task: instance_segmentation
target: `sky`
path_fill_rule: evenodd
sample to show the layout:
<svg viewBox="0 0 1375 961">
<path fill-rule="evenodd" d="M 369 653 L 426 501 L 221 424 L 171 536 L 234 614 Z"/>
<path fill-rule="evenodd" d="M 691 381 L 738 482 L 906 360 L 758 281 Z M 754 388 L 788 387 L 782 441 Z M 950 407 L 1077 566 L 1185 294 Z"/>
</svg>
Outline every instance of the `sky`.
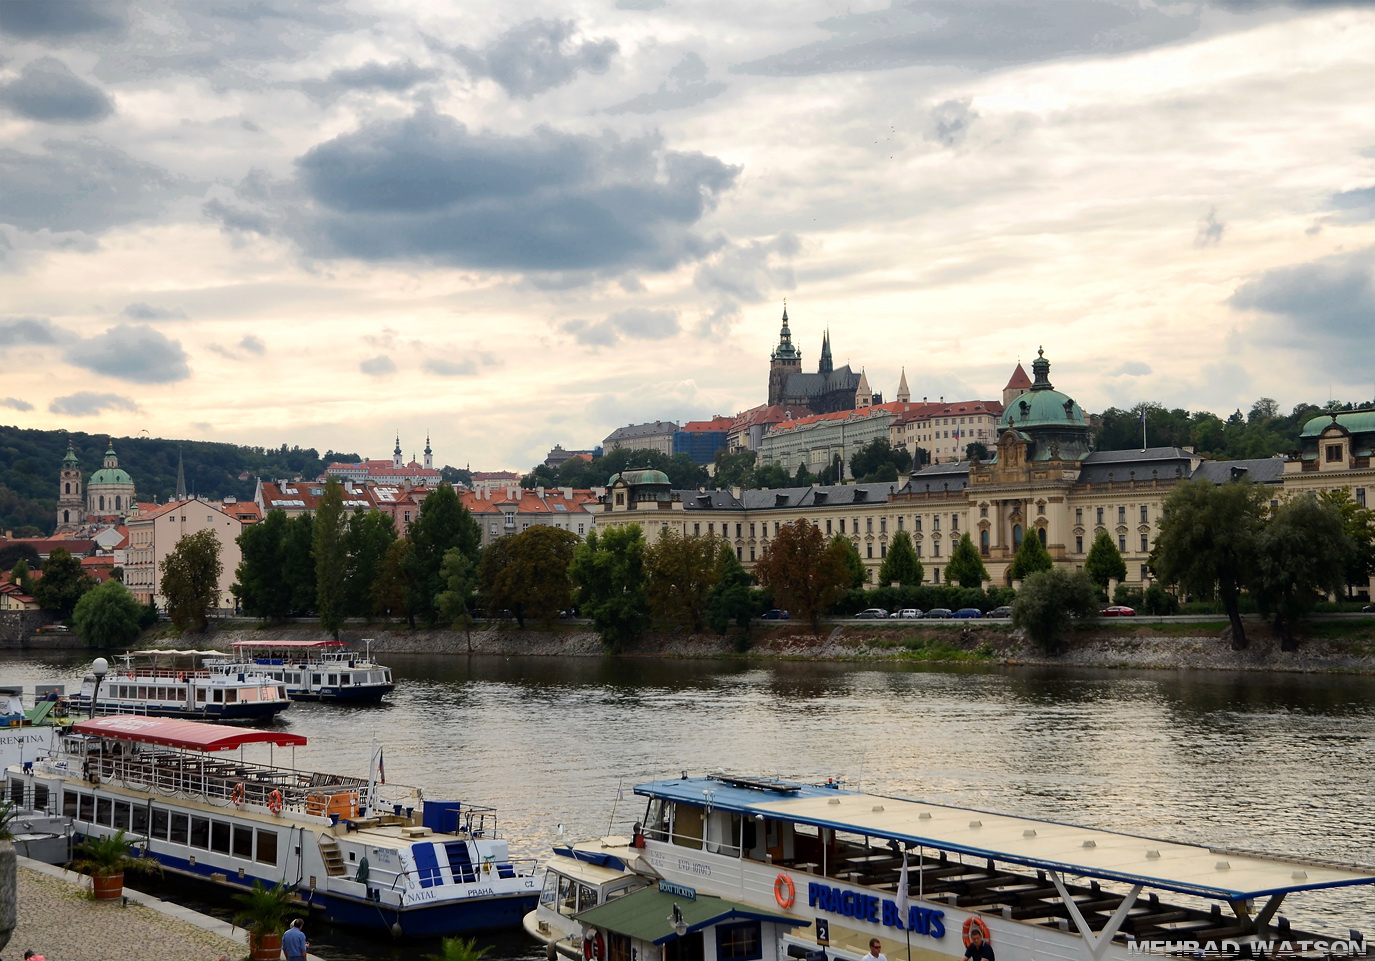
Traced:
<svg viewBox="0 0 1375 961">
<path fill-rule="evenodd" d="M 1375 3 L 1099 0 L 598 0 L 496 4 L 359 0 L 201 0 L 179 3 L 0 0 L 0 421 L 26 427 L 328 449 L 388 458 L 397 434 L 408 457 L 430 437 L 437 465 L 528 470 L 555 444 L 587 449 L 625 423 L 732 415 L 766 401 L 768 360 L 785 302 L 808 371 L 829 329 L 836 365 L 850 363 L 891 401 L 904 370 L 915 400 L 998 398 L 1014 367 L 1045 349 L 1053 382 L 1091 412 L 1148 402 L 1225 414 L 1266 395 L 1281 406 L 1375 396 Z"/>
</svg>

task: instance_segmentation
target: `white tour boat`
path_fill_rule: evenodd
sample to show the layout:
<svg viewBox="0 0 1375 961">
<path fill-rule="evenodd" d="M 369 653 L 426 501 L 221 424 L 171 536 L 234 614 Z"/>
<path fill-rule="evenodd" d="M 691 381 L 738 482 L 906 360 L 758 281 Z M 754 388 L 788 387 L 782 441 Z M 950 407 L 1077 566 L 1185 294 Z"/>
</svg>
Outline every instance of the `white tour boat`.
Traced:
<svg viewBox="0 0 1375 961">
<path fill-rule="evenodd" d="M 833 783 L 818 785 L 722 775 L 646 783 L 634 789 L 647 800 L 646 818 L 632 842 L 646 873 L 671 884 L 781 912 L 813 923 L 802 937 L 786 933 L 772 950 L 800 959 L 821 951 L 836 959 L 861 959 L 875 937 L 889 958 L 1001 960 L 1103 961 L 1146 952 L 1231 957 L 1341 957 L 1368 953 L 1363 937 L 1353 929 L 1348 937 L 1299 932 L 1278 911 L 1285 898 L 1302 891 L 1375 884 L 1375 868 L 1186 844 L 1052 822 L 845 790 Z M 623 943 L 607 947 L 612 959 L 629 948 Z M 679 957 L 703 958 L 699 944 Z"/>
<path fill-rule="evenodd" d="M 583 958 L 585 925 L 576 919 L 579 914 L 651 885 L 647 866 L 640 859 L 641 850 L 632 846 L 629 837 L 607 837 L 596 841 L 556 846 L 545 864 L 544 881 L 538 904 L 524 918 L 525 930 L 533 937 L 546 945 L 546 955 L 551 961 L 558 955 L 573 959 Z"/>
<path fill-rule="evenodd" d="M 23 689 L 19 686 L 0 686 L 0 766 L 5 767 L 35 758 L 49 747 L 54 727 L 65 722 L 67 715 L 67 701 L 57 693 L 35 698 L 34 707 L 26 709 L 23 702 Z"/>
<path fill-rule="evenodd" d="M 506 841 L 497 837 L 495 809 L 455 801 L 423 799 L 420 790 L 386 783 L 378 763 L 368 778 L 354 778 L 244 760 L 245 747 L 265 744 L 271 750 L 306 744 L 305 737 L 281 731 L 219 726 L 192 721 L 128 716 L 108 716 L 74 722 L 52 755 L 6 771 L 6 796 L 30 807 L 71 817 L 78 837 L 109 836 L 120 830 L 166 870 L 239 889 L 258 881 L 291 887 L 300 907 L 333 923 L 412 937 L 445 935 L 516 926 L 540 893 L 535 859 L 511 859 Z"/>
<path fill-rule="evenodd" d="M 395 684 L 391 669 L 374 662 L 369 648 L 360 653 L 350 650 L 347 642 L 332 640 L 235 641 L 233 662 L 242 669 L 264 674 L 282 683 L 290 699 L 357 703 L 376 702 L 394 689 Z"/>
<path fill-rule="evenodd" d="M 128 714 L 216 721 L 266 721 L 291 705 L 283 684 L 260 672 L 243 669 L 223 661 L 223 652 L 212 651 L 157 649 L 131 652 L 120 656 L 125 666 L 110 671 L 105 658 L 97 658 L 84 678 L 78 692 L 70 697 L 71 712 L 78 715 Z"/>
</svg>

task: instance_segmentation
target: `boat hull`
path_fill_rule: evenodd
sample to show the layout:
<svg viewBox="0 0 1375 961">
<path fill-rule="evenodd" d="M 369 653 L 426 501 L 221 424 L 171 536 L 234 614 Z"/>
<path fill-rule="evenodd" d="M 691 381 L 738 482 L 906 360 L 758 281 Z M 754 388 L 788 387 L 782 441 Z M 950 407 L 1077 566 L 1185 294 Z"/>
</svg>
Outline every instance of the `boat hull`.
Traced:
<svg viewBox="0 0 1375 961">
<path fill-rule="evenodd" d="M 395 684 L 374 685 L 312 689 L 300 688 L 296 689 L 288 688 L 287 693 L 290 699 L 300 701 L 313 701 L 329 703 L 376 703 L 394 690 Z"/>
<path fill-rule="evenodd" d="M 118 714 L 136 714 L 142 716 L 197 720 L 210 722 L 221 721 L 268 721 L 287 708 L 291 702 L 253 702 L 236 704 L 210 705 L 199 708 L 189 708 L 177 705 L 135 704 L 118 701 L 102 700 L 96 702 L 94 713 L 99 715 Z M 89 699 L 79 695 L 71 697 L 72 715 L 85 716 L 92 711 Z"/>
</svg>

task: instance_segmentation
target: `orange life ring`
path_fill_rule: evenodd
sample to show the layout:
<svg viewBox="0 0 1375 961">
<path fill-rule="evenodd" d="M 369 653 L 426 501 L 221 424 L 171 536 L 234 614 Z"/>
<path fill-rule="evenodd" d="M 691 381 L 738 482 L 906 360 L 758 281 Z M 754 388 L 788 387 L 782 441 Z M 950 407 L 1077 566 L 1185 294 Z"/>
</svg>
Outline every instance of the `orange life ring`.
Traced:
<svg viewBox="0 0 1375 961">
<path fill-rule="evenodd" d="M 583 952 L 585 961 L 605 961 L 606 955 L 604 937 L 599 931 L 595 931 L 589 936 L 584 938 L 583 945 Z"/>
<path fill-rule="evenodd" d="M 963 942 L 967 948 L 971 942 L 971 931 L 976 929 L 980 931 L 984 941 L 987 942 L 991 940 L 989 930 L 985 922 L 979 916 L 971 916 L 963 923 L 962 932 Z"/>
<path fill-rule="evenodd" d="M 231 801 L 236 806 L 241 806 L 244 802 L 246 795 L 246 787 L 243 782 L 239 782 L 234 787 L 231 794 Z"/>
<path fill-rule="evenodd" d="M 278 814 L 282 811 L 283 805 L 283 797 L 280 791 L 274 789 L 270 794 L 268 798 L 267 805 L 268 809 L 274 814 Z"/>
<path fill-rule="evenodd" d="M 795 887 L 791 878 L 785 873 L 781 873 L 776 876 L 774 887 L 774 892 L 777 903 L 783 909 L 791 908 L 795 901 Z"/>
</svg>

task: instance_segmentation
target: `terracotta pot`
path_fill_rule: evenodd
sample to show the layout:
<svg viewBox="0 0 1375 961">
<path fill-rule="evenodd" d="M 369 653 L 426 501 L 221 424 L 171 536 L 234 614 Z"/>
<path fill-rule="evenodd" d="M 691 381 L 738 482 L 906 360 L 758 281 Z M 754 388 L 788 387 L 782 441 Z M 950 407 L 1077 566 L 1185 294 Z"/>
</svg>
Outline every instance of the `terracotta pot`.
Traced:
<svg viewBox="0 0 1375 961">
<path fill-rule="evenodd" d="M 281 943 L 282 939 L 280 933 L 267 933 L 259 934 L 249 933 L 250 956 L 253 961 L 276 961 L 281 958 Z"/>
<path fill-rule="evenodd" d="M 122 896 L 123 872 L 104 876 L 95 876 L 91 877 L 94 899 L 99 900 L 119 900 Z"/>
</svg>

